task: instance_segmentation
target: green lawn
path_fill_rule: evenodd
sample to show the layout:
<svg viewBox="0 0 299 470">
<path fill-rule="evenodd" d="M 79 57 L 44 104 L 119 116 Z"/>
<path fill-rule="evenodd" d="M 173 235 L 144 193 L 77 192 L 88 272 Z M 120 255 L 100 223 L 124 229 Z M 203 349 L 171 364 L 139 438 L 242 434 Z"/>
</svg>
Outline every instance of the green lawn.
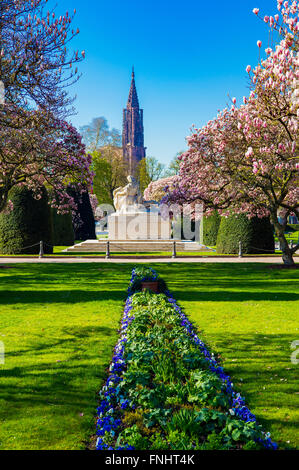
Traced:
<svg viewBox="0 0 299 470">
<path fill-rule="evenodd" d="M 76 449 L 85 447 L 84 442 L 89 440 L 94 428 L 93 418 L 96 405 L 96 396 L 106 376 L 106 368 L 110 361 L 113 348 L 117 340 L 117 331 L 126 295 L 125 290 L 129 277 L 128 269 L 109 270 L 102 274 L 98 266 L 64 265 L 33 266 L 24 264 L 10 269 L 0 269 L 0 339 L 5 345 L 5 365 L 0 365 L 0 449 Z"/>
<path fill-rule="evenodd" d="M 221 355 L 226 372 L 233 376 L 233 381 L 259 420 L 279 444 L 281 448 L 299 448 L 299 365 L 292 364 L 290 358 L 292 351 L 290 345 L 295 340 L 299 340 L 299 271 L 273 270 L 257 264 L 240 265 L 224 264 L 200 265 L 180 265 L 178 276 L 168 283 L 192 321 L 198 326 L 202 339 Z M 158 271 L 167 276 L 167 271 L 161 266 Z"/>
<path fill-rule="evenodd" d="M 101 388 L 117 337 L 117 331 L 132 267 L 130 264 L 91 264 L 18 265 L 8 269 L 0 269 L 0 341 L 4 342 L 6 350 L 6 363 L 0 366 L 0 449 L 76 449 L 85 448 L 94 430 L 94 416 L 97 403 L 96 393 Z M 198 327 L 205 342 L 222 356 L 225 369 L 233 378 L 235 385 L 244 395 L 251 409 L 265 428 L 282 447 L 299 448 L 299 409 L 298 376 L 299 366 L 291 363 L 291 342 L 299 339 L 299 272 L 295 270 L 272 270 L 261 264 L 161 264 L 152 265 L 168 282 L 170 287 L 190 318 Z"/>
</svg>

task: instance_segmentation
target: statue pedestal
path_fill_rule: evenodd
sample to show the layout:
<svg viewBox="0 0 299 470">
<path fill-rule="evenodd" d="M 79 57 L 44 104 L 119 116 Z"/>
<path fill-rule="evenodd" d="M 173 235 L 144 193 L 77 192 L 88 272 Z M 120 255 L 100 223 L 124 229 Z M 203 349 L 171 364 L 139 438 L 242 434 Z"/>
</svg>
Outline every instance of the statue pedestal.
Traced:
<svg viewBox="0 0 299 470">
<path fill-rule="evenodd" d="M 108 217 L 108 222 L 109 240 L 169 240 L 171 237 L 171 225 L 169 219 L 164 220 L 159 214 L 144 212 L 123 214 L 115 213 Z"/>
</svg>

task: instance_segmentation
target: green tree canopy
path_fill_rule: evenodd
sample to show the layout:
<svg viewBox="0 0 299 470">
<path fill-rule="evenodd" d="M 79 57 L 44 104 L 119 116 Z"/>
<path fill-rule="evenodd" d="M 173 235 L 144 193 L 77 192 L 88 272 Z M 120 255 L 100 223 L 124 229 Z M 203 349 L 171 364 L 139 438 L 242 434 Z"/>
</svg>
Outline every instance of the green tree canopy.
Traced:
<svg viewBox="0 0 299 470">
<path fill-rule="evenodd" d="M 151 182 L 156 181 L 164 177 L 165 169 L 165 165 L 161 163 L 154 157 L 147 157 L 141 161 L 138 166 L 137 171 L 137 178 L 139 182 L 141 193 L 143 194 L 144 190 L 148 187 Z"/>
<path fill-rule="evenodd" d="M 94 179 L 94 192 L 98 199 L 99 204 L 106 203 L 113 205 L 113 192 L 119 187 L 127 184 L 127 166 L 125 161 L 123 160 L 122 149 L 111 145 L 109 145 L 92 153 L 93 163 L 93 170 L 95 174 Z"/>
<path fill-rule="evenodd" d="M 179 151 L 171 161 L 167 168 L 165 172 L 165 176 L 167 177 L 174 176 L 179 174 L 180 166 L 180 162 L 179 157 L 183 152 L 184 151 Z"/>
</svg>

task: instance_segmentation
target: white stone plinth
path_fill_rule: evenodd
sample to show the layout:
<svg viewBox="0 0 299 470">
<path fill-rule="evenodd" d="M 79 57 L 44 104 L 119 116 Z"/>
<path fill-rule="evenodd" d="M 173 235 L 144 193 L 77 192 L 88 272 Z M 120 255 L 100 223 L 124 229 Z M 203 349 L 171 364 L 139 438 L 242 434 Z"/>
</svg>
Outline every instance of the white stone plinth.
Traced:
<svg viewBox="0 0 299 470">
<path fill-rule="evenodd" d="M 113 214 L 108 217 L 108 222 L 109 240 L 169 240 L 171 237 L 171 226 L 169 218 L 165 220 L 157 213 L 138 212 L 133 214 L 121 214 L 117 213 Z"/>
</svg>

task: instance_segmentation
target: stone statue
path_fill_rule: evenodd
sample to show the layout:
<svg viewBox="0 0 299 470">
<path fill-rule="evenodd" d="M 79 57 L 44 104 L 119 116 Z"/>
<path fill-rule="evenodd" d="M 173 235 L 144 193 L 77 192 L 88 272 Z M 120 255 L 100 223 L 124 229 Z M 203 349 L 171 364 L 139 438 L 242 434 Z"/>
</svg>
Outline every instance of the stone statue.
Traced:
<svg viewBox="0 0 299 470">
<path fill-rule="evenodd" d="M 146 210 L 142 204 L 143 200 L 142 196 L 140 192 L 139 186 L 137 182 L 133 176 L 130 175 L 127 177 L 128 183 L 125 187 L 121 187 L 116 189 L 113 194 L 114 198 L 114 204 L 116 211 L 116 213 L 120 214 L 142 212 L 146 212 Z"/>
</svg>

